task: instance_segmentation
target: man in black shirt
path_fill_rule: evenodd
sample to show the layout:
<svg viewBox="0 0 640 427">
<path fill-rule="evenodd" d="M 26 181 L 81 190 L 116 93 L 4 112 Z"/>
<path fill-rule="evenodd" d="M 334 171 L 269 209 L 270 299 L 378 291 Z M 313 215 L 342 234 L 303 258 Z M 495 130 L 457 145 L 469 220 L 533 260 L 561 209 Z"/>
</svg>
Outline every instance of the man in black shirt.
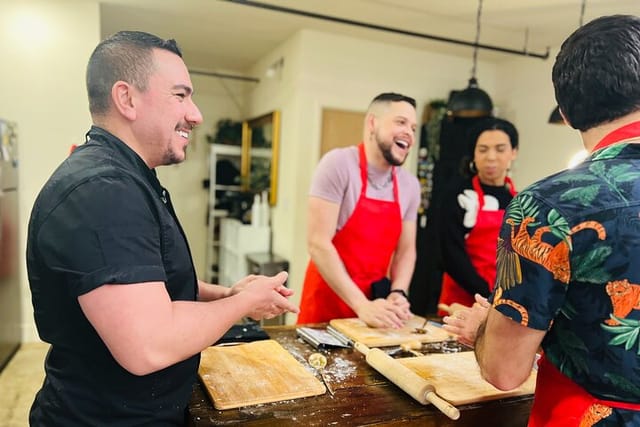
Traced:
<svg viewBox="0 0 640 427">
<path fill-rule="evenodd" d="M 36 323 L 41 338 L 52 345 L 45 363 L 46 377 L 30 411 L 31 426 L 145 425 L 183 425 L 185 410 L 197 372 L 200 352 L 218 339 L 242 317 L 267 318 L 298 309 L 286 299 L 293 293 L 284 286 L 286 272 L 269 278 L 250 276 L 230 288 L 205 283 L 197 280 L 186 238 L 172 207 L 170 197 L 156 177 L 154 167 L 183 162 L 191 130 L 203 120 L 191 97 L 193 88 L 176 42 L 140 32 L 120 32 L 100 43 L 91 56 L 86 73 L 92 123 L 86 143 L 75 150 L 54 173 L 37 197 L 30 219 L 27 246 L 27 263 Z"/>
</svg>

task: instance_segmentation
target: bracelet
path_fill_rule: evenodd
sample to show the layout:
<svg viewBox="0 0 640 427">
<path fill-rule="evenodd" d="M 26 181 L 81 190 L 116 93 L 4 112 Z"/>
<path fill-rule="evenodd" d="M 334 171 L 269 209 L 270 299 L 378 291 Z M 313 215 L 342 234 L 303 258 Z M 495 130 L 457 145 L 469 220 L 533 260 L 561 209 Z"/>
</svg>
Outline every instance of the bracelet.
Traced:
<svg viewBox="0 0 640 427">
<path fill-rule="evenodd" d="M 404 290 L 400 289 L 394 289 L 389 292 L 391 293 L 400 293 L 404 298 L 408 300 L 408 296 L 406 292 Z"/>
</svg>

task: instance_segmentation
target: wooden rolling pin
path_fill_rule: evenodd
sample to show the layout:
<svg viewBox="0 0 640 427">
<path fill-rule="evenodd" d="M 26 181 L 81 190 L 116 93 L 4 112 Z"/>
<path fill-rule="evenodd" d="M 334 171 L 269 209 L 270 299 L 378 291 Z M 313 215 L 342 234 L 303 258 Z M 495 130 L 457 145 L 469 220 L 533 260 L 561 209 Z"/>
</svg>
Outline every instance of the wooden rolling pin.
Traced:
<svg viewBox="0 0 640 427">
<path fill-rule="evenodd" d="M 437 304 L 437 308 L 448 313 L 448 315 L 453 315 L 458 311 L 462 309 L 468 309 L 471 307 L 457 303 L 453 303 L 449 305 L 442 303 Z"/>
<path fill-rule="evenodd" d="M 407 367 L 396 361 L 378 348 L 371 349 L 362 343 L 356 342 L 353 346 L 364 355 L 367 363 L 415 399 L 422 404 L 426 404 L 431 403 L 451 419 L 456 420 L 460 417 L 460 413 L 458 409 L 445 400 L 438 396 L 435 392 L 435 388 L 424 379 Z"/>
</svg>

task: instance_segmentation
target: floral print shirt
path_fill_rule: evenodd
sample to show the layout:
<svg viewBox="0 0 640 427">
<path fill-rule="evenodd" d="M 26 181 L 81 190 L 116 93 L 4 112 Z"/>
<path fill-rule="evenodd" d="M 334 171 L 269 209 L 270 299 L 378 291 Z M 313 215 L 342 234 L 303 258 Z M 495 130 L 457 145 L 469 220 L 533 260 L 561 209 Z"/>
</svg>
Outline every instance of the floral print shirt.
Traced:
<svg viewBox="0 0 640 427">
<path fill-rule="evenodd" d="M 594 396 L 601 399 L 636 403 L 640 403 L 640 144 L 618 143 L 596 151 L 577 167 L 555 174 L 532 185 L 517 195 L 507 209 L 498 241 L 496 290 L 489 300 L 499 312 L 528 327 L 548 331 L 542 343 L 545 355 L 561 372 Z M 614 409 L 612 414 L 597 422 L 597 426 L 629 425 L 640 426 L 640 412 Z"/>
</svg>

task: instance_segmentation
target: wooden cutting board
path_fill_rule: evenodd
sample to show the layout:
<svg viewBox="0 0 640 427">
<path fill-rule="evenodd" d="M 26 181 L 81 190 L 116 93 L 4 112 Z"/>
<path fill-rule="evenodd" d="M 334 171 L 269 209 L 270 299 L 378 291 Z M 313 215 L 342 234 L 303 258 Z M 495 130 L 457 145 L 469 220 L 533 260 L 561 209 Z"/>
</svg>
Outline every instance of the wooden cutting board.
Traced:
<svg viewBox="0 0 640 427">
<path fill-rule="evenodd" d="M 414 341 L 418 341 L 423 343 L 430 342 L 437 342 L 446 340 L 453 335 L 441 328 L 432 324 L 428 323 L 425 328 L 428 333 L 422 334 L 415 333 L 415 328 L 420 328 L 424 325 L 425 318 L 418 316 L 413 316 L 402 329 L 380 328 L 372 328 L 367 326 L 364 322 L 357 318 L 335 319 L 330 321 L 331 326 L 352 340 L 363 344 L 369 347 L 378 347 L 393 346 Z"/>
<path fill-rule="evenodd" d="M 198 373 L 216 409 L 221 410 L 324 394 L 326 390 L 325 386 L 308 370 L 299 363 L 290 353 L 274 340 L 262 340 L 233 346 L 223 346 L 209 347 L 201 353 L 201 360 Z"/>
<path fill-rule="evenodd" d="M 401 363 L 426 380 L 435 387 L 435 392 L 441 397 L 454 405 L 460 405 L 515 396 L 534 394 L 535 386 L 537 370 L 533 370 L 526 382 L 516 389 L 509 391 L 500 391 L 487 382 L 481 377 L 479 367 L 472 351 L 455 353 L 431 354 L 420 357 L 396 359 Z"/>
</svg>

